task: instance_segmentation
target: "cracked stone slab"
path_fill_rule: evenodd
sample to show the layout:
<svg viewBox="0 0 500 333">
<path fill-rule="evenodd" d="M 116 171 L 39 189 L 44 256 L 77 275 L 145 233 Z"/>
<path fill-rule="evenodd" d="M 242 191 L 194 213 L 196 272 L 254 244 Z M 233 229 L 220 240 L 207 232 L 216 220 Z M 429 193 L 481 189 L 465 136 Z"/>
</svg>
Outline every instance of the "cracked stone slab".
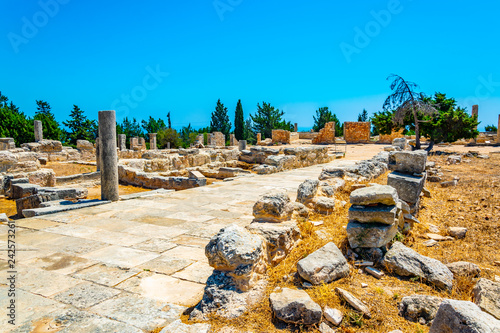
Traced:
<svg viewBox="0 0 500 333">
<path fill-rule="evenodd" d="M 58 294 L 53 297 L 54 299 L 63 303 L 72 305 L 80 309 L 84 309 L 93 306 L 119 294 L 121 291 L 114 289 L 87 282 L 84 282 L 73 287 L 63 292 Z"/>
</svg>

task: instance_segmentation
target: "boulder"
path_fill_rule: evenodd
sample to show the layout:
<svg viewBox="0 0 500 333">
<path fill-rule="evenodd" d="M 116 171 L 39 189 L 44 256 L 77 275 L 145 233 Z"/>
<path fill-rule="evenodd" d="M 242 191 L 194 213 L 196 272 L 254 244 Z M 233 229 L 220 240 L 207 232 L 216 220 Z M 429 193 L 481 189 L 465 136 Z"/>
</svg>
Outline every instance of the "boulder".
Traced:
<svg viewBox="0 0 500 333">
<path fill-rule="evenodd" d="M 84 150 L 93 151 L 94 149 L 94 145 L 90 142 L 86 140 L 77 140 L 77 149 L 80 150 Z"/>
<path fill-rule="evenodd" d="M 354 249 L 359 247 L 368 248 L 376 248 L 384 246 L 390 242 L 398 232 L 398 224 L 394 223 L 390 225 L 378 223 L 361 223 L 354 221 L 350 221 L 347 226 L 346 230 L 350 246 Z"/>
<path fill-rule="evenodd" d="M 40 170 L 28 173 L 28 175 L 29 183 L 38 185 L 46 187 L 52 187 L 56 186 L 56 176 L 55 172 L 51 169 L 40 169 Z"/>
<path fill-rule="evenodd" d="M 339 296 L 352 306 L 353 308 L 362 313 L 365 317 L 370 318 L 371 318 L 371 314 L 369 308 L 361 301 L 352 295 L 352 294 L 345 290 L 337 287 L 335 289 Z"/>
<path fill-rule="evenodd" d="M 448 269 L 453 273 L 454 277 L 461 276 L 472 277 L 476 277 L 480 275 L 481 271 L 479 267 L 475 264 L 469 262 L 459 261 L 460 262 L 455 262 L 447 264 Z"/>
<path fill-rule="evenodd" d="M 262 196 L 253 206 L 253 214 L 256 221 L 267 222 L 279 222 L 286 221 L 290 220 L 293 210 L 293 206 L 291 205 L 289 196 L 284 192 L 277 192 Z"/>
<path fill-rule="evenodd" d="M 395 242 L 391 248 L 386 254 L 383 261 L 388 270 L 393 272 L 401 276 L 406 276 L 419 277 L 431 284 L 439 288 L 451 291 L 453 284 L 453 273 L 442 263 L 435 259 L 424 256 L 407 247 L 400 242 Z"/>
<path fill-rule="evenodd" d="M 389 157 L 388 166 L 389 170 L 412 174 L 415 173 L 419 174 L 425 171 L 426 164 L 427 158 L 427 152 L 423 150 L 419 150 L 415 151 L 398 151 L 389 153 Z"/>
<path fill-rule="evenodd" d="M 408 144 L 407 139 L 405 138 L 395 138 L 392 142 L 392 146 L 394 146 L 400 148 L 401 150 L 405 150 L 407 148 Z"/>
<path fill-rule="evenodd" d="M 329 308 L 331 307 L 326 306 L 324 309 L 324 315 L 325 319 L 329 321 L 331 323 L 336 326 L 338 326 L 341 324 L 343 317 L 343 315 L 341 311 L 337 309 Z"/>
<path fill-rule="evenodd" d="M 428 333 L 500 333 L 500 321 L 496 319 L 492 316 L 482 311 L 478 306 L 471 302 L 447 299 L 442 302 L 439 308 L 431 327 Z"/>
<path fill-rule="evenodd" d="M 60 141 L 52 140 L 43 140 L 37 143 L 40 145 L 37 147 L 37 151 L 39 152 L 52 153 L 57 152 L 61 152 L 63 149 L 62 143 Z"/>
<path fill-rule="evenodd" d="M 317 213 L 325 215 L 329 215 L 332 214 L 335 208 L 335 199 L 326 197 L 317 197 L 313 199 L 313 203 L 312 204 L 314 208 L 314 209 Z"/>
<path fill-rule="evenodd" d="M 350 221 L 355 221 L 363 223 L 379 223 L 391 225 L 394 223 L 399 209 L 395 206 L 378 205 L 376 206 L 354 206 L 356 205 L 350 207 L 348 214 Z"/>
<path fill-rule="evenodd" d="M 464 239 L 468 230 L 468 229 L 464 227 L 450 227 L 448 230 L 449 235 L 458 239 Z"/>
<path fill-rule="evenodd" d="M 372 186 L 355 190 L 350 195 L 350 201 L 352 205 L 359 205 L 363 206 L 367 205 L 380 204 L 392 206 L 398 202 L 398 194 L 394 188 L 390 186 L 382 185 L 380 186 Z"/>
<path fill-rule="evenodd" d="M 334 243 L 330 242 L 301 260 L 297 264 L 297 271 L 302 278 L 315 285 L 318 285 L 324 283 L 329 283 L 349 275 L 349 266 L 345 258 L 342 253 Z"/>
<path fill-rule="evenodd" d="M 491 281 L 481 277 L 473 289 L 473 295 L 474 303 L 476 304 L 484 311 L 495 317 L 495 318 L 500 320 L 500 283 Z"/>
<path fill-rule="evenodd" d="M 308 179 L 303 182 L 303 183 L 299 185 L 297 193 L 297 201 L 304 204 L 310 203 L 316 195 L 318 191 L 319 185 L 319 180 Z"/>
<path fill-rule="evenodd" d="M 443 299 L 438 297 L 425 295 L 413 295 L 404 297 L 403 297 L 399 305 L 399 315 L 410 321 L 419 323 L 424 325 L 430 323 L 435 317 L 439 307 Z"/>
<path fill-rule="evenodd" d="M 323 168 L 321 173 L 319 177 L 319 180 L 327 180 L 333 178 L 340 178 L 340 179 L 344 178 L 344 177 L 346 173 L 346 168 L 342 167 L 327 166 Z"/>
<path fill-rule="evenodd" d="M 418 176 L 410 175 L 398 172 L 393 172 L 388 175 L 387 184 L 395 188 L 397 192 L 400 199 L 405 201 L 405 202 L 413 204 L 417 202 L 424 187 L 426 178 L 425 176 Z"/>
<path fill-rule="evenodd" d="M 312 300 L 304 290 L 296 290 L 287 288 L 283 288 L 282 292 L 276 293 L 272 293 L 270 296 L 271 307 L 276 317 L 281 320 L 288 323 L 308 325 L 319 324 L 322 317 L 322 310 L 320 306 Z"/>
</svg>

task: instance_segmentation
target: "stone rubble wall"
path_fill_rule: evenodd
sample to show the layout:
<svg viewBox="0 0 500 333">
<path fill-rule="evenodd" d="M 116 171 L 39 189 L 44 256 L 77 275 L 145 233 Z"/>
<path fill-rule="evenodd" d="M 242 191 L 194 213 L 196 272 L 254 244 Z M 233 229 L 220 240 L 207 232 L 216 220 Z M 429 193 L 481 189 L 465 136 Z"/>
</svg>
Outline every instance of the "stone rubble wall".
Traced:
<svg viewBox="0 0 500 333">
<path fill-rule="evenodd" d="M 299 139 L 312 140 L 317 136 L 319 135 L 319 132 L 298 132 L 299 136 Z"/>
<path fill-rule="evenodd" d="M 393 140 L 397 138 L 402 138 L 406 137 L 403 134 L 403 129 L 402 129 L 398 131 L 394 131 L 390 134 L 386 135 L 381 134 L 380 133 L 378 142 L 381 143 L 388 144 L 392 144 Z"/>
<path fill-rule="evenodd" d="M 123 165 L 119 165 L 118 168 L 119 180 L 122 182 L 133 185 L 153 189 L 163 188 L 166 189 L 182 190 L 206 185 L 206 179 L 191 179 L 187 177 L 166 177 L 153 173 L 142 172 L 137 169 Z"/>
<path fill-rule="evenodd" d="M 280 143 L 285 144 L 289 144 L 291 143 L 290 136 L 290 131 L 278 129 L 273 129 L 272 132 L 272 144 Z"/>
<path fill-rule="evenodd" d="M 224 134 L 220 132 L 214 132 L 210 134 L 209 135 L 208 141 L 209 145 L 217 147 L 225 147 L 226 143 Z"/>
<path fill-rule="evenodd" d="M 335 122 L 330 122 L 326 123 L 324 128 L 320 130 L 319 134 L 314 138 L 313 137 L 312 143 L 315 144 L 331 144 L 335 143 Z"/>
<path fill-rule="evenodd" d="M 370 130 L 371 122 L 344 122 L 344 138 L 347 143 L 368 143 L 370 140 Z"/>
</svg>

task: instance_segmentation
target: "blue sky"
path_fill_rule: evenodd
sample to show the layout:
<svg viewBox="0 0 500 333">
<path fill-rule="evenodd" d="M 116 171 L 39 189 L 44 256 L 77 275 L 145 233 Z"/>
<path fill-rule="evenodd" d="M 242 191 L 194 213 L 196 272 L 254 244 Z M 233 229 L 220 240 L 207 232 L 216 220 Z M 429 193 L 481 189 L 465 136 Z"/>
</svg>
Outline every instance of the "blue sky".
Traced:
<svg viewBox="0 0 500 333">
<path fill-rule="evenodd" d="M 218 98 L 227 106 L 232 121 L 237 100 L 242 99 L 245 116 L 255 112 L 257 103 L 265 101 L 285 111 L 285 118 L 304 128 L 312 126 L 314 112 L 318 107 L 329 106 L 342 121 L 353 121 L 365 107 L 370 114 L 379 110 L 390 91 L 387 76 L 393 72 L 419 84 L 424 93 L 444 92 L 470 111 L 473 104 L 479 104 L 480 129 L 489 124 L 497 124 L 500 107 L 500 26 L 498 22 L 500 3 L 496 1 L 455 1 L 399 0 L 338 2 L 329 0 L 303 1 L 196 0 L 192 1 L 97 1 L 55 0 L 27 1 L 0 0 L 0 67 L 0 91 L 30 116 L 36 111 L 35 99 L 49 101 L 59 121 L 66 120 L 74 103 L 87 112 L 87 117 L 96 119 L 98 110 L 116 109 L 119 122 L 126 116 L 144 119 L 150 116 L 164 118 L 171 110 L 174 128 L 190 123 L 195 127 L 207 126 Z"/>
</svg>

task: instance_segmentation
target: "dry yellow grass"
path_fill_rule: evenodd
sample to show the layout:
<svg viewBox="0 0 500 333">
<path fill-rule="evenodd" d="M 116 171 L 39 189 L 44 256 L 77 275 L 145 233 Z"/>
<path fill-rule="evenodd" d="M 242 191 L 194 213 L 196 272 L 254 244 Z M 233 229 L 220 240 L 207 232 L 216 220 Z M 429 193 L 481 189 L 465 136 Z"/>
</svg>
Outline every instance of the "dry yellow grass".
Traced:
<svg viewBox="0 0 500 333">
<path fill-rule="evenodd" d="M 419 219 L 421 223 L 416 225 L 415 229 L 403 239 L 404 243 L 422 254 L 439 260 L 445 263 L 457 261 L 468 261 L 478 264 L 482 270 L 482 276 L 492 278 L 494 274 L 500 275 L 500 268 L 493 264 L 495 260 L 500 260 L 500 247 L 498 241 L 500 234 L 500 159 L 483 160 L 472 158 L 470 163 L 447 166 L 444 157 L 429 157 L 444 168 L 451 170 L 447 174 L 460 177 L 460 181 L 457 187 L 441 188 L 439 183 L 427 183 L 432 194 L 432 198 L 423 198 Z M 313 300 L 323 307 L 328 306 L 338 308 L 346 315 L 338 331 L 343 332 L 386 332 L 397 329 L 407 332 L 428 332 L 429 327 L 407 321 L 398 315 L 398 305 L 402 297 L 417 294 L 433 295 L 448 298 L 471 300 L 471 291 L 476 280 L 472 278 L 462 278 L 456 279 L 451 293 L 436 289 L 418 280 L 401 278 L 387 274 L 380 281 L 353 268 L 349 277 L 325 285 L 315 286 L 306 290 Z M 348 206 L 337 208 L 334 214 L 327 218 L 315 217 L 324 220 L 324 225 L 318 228 L 305 221 L 299 223 L 304 239 L 283 262 L 268 271 L 269 284 L 264 299 L 238 319 L 230 320 L 213 316 L 210 321 L 213 332 L 218 332 L 224 327 L 231 327 L 237 332 L 319 332 L 317 327 L 307 327 L 286 325 L 273 317 L 269 302 L 269 296 L 276 287 L 302 288 L 299 280 L 287 278 L 296 272 L 296 263 L 331 240 L 345 253 L 347 249 L 346 231 Z M 465 226 L 469 229 L 466 239 L 442 242 L 437 246 L 428 248 L 422 245 L 428 224 L 434 224 L 440 227 L 444 236 L 448 226 Z M 335 292 L 335 287 L 340 287 L 349 291 L 368 305 L 372 312 L 372 319 L 361 318 L 349 305 L 342 301 Z M 319 229 L 323 230 L 329 235 L 328 240 L 320 239 L 314 231 Z M 337 195 L 337 199 L 348 201 L 349 191 L 343 191 Z M 386 184 L 387 174 L 371 182 Z M 362 288 L 361 283 L 369 284 L 367 288 Z M 187 323 L 187 315 L 182 318 Z"/>
</svg>

